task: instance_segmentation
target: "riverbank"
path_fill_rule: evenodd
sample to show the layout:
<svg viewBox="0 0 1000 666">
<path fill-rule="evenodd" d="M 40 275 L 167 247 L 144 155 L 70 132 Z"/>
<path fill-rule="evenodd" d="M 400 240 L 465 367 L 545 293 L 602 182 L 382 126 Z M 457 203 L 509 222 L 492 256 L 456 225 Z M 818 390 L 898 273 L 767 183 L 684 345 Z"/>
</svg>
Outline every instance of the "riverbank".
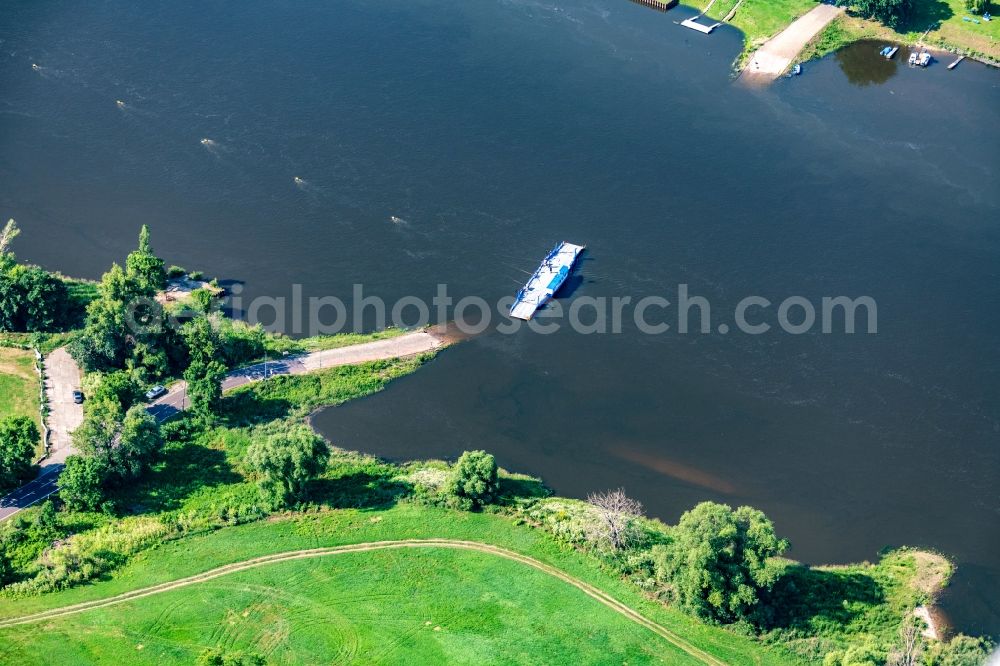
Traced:
<svg viewBox="0 0 1000 666">
<path fill-rule="evenodd" d="M 900 32 L 887 27 L 875 21 L 859 17 L 847 12 L 835 20 L 804 49 L 802 55 L 803 60 L 819 58 L 834 52 L 854 42 L 870 39 L 883 41 L 887 43 L 928 47 L 939 51 L 958 54 L 994 67 L 1000 66 L 1000 21 L 974 23 L 962 21 L 964 25 L 976 27 L 984 26 L 983 34 L 977 34 L 970 28 L 964 31 L 947 22 L 940 24 L 938 28 L 927 30 L 916 29 Z M 964 16 L 973 17 L 966 12 Z"/>
<path fill-rule="evenodd" d="M 59 511 L 54 527 L 32 528 L 42 510 L 33 506 L 5 529 L 33 536 L 6 551 L 13 579 L 0 598 L 0 616 L 7 618 L 109 596 L 270 553 L 389 539 L 454 538 L 504 547 L 552 563 L 614 596 L 695 648 L 702 663 L 816 664 L 825 654 L 849 651 L 862 644 L 885 655 L 893 647 L 898 629 L 920 604 L 930 604 L 951 573 L 951 566 L 940 556 L 906 548 L 885 554 L 878 563 L 812 568 L 789 560 L 774 560 L 779 573 L 771 595 L 775 614 L 757 638 L 700 623 L 671 602 L 670 587 L 655 575 L 655 547 L 670 541 L 673 528 L 655 519 L 639 518 L 644 538 L 622 553 L 612 552 L 591 542 L 592 506 L 578 500 L 549 496 L 539 479 L 502 472 L 497 501 L 484 515 L 450 506 L 447 481 L 453 465 L 439 460 L 390 463 L 362 454 L 336 449 L 324 474 L 310 485 L 309 501 L 288 512 L 272 512 L 260 506 L 255 480 L 246 471 L 244 458 L 254 440 L 301 427 L 314 408 L 367 396 L 419 368 L 432 355 L 424 354 L 403 359 L 377 360 L 248 383 L 225 394 L 219 426 L 209 426 L 182 419 L 171 426 L 165 448 L 150 471 L 131 486 L 116 490 L 111 497 L 114 515 Z M 136 644 L 102 628 L 120 627 L 130 614 L 159 614 L 164 602 L 176 608 L 176 596 L 199 595 L 196 587 L 164 600 L 137 600 L 121 610 L 99 610 L 47 624 L 31 640 L 45 642 L 53 630 L 66 654 L 85 654 L 94 640 L 121 654 L 136 650 Z M 451 583 L 444 597 L 425 589 L 407 594 L 419 623 L 443 613 L 452 617 L 465 596 Z M 163 652 L 160 631 L 143 621 L 143 658 L 182 662 L 211 641 L 174 641 L 171 653 Z M 301 618 L 285 605 L 284 589 L 263 583 L 256 591 L 266 597 L 274 615 L 296 628 Z M 586 649 L 634 655 L 623 630 L 607 618 L 594 618 L 616 647 L 587 643 Z M 486 562 L 478 579 L 485 586 L 469 593 L 479 600 L 496 594 L 488 582 L 502 577 L 500 566 Z M 434 561 L 407 568 L 393 589 L 408 589 L 435 567 Z M 412 351 L 410 345 L 438 344 L 420 332 L 369 343 L 402 345 L 398 351 Z M 172 615 L 170 625 L 190 633 L 197 625 L 212 633 L 216 624 L 199 617 Z M 0 631 L 0 654 L 30 663 L 8 632 Z M 241 607 L 240 592 L 222 592 L 218 626 L 226 626 L 225 609 Z M 247 632 L 241 647 L 256 650 L 275 643 L 258 632 Z M 482 641 L 506 641 L 487 624 L 472 623 Z M 281 651 L 311 650 L 311 646 L 289 638 L 276 642 Z M 341 575 L 377 564 L 377 556 L 364 556 Z M 507 601 L 532 618 L 527 594 Z M 544 589 L 538 601 L 546 608 L 553 604 L 559 590 Z M 556 656 L 574 654 L 569 644 L 552 637 Z M 594 614 L 579 597 L 568 605 L 575 614 Z M 351 631 L 370 631 L 361 619 L 347 623 Z M 376 602 L 373 612 L 389 613 L 386 604 Z M 447 631 L 456 626 L 434 619 Z M 303 587 L 302 598 L 315 593 Z"/>
<path fill-rule="evenodd" d="M 961 0 L 914 0 L 914 9 L 905 26 L 898 30 L 886 26 L 874 20 L 862 18 L 849 7 L 821 31 L 801 46 L 798 52 L 790 56 L 790 60 L 806 60 L 821 57 L 861 39 L 878 39 L 897 44 L 919 44 L 965 55 L 992 65 L 1000 63 L 1000 20 L 986 21 L 968 12 Z M 817 7 L 815 0 L 782 0 L 775 2 L 727 0 L 716 0 L 706 14 L 719 21 L 736 9 L 729 22 L 744 32 L 744 48 L 737 60 L 737 69 L 744 69 L 754 56 L 796 21 Z"/>
</svg>

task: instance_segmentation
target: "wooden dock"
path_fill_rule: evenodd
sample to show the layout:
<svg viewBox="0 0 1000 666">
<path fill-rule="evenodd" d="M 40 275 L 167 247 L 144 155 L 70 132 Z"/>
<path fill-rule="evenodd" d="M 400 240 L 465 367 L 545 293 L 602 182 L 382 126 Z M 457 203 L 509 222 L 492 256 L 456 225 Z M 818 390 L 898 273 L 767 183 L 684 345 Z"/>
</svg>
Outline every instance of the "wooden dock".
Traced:
<svg viewBox="0 0 1000 666">
<path fill-rule="evenodd" d="M 659 0 L 631 0 L 636 3 L 659 11 L 665 12 L 679 4 L 679 0 L 669 0 L 665 1 Z"/>
<path fill-rule="evenodd" d="M 957 59 L 947 66 L 947 69 L 950 70 L 954 69 L 960 62 L 966 58 L 966 57 L 967 56 L 963 55 L 957 58 Z"/>
</svg>

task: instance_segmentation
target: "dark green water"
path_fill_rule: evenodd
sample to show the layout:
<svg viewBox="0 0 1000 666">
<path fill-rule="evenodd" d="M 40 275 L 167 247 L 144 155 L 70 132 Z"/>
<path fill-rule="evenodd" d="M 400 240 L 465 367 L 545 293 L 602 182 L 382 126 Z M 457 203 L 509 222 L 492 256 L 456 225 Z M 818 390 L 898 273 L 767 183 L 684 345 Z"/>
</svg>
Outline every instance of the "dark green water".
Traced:
<svg viewBox="0 0 1000 666">
<path fill-rule="evenodd" d="M 381 2 L 124 3 L 5 2 L 0 11 L 0 215 L 19 220 L 18 255 L 73 275 L 95 277 L 134 245 L 139 223 L 151 223 L 157 250 L 172 262 L 245 283 L 244 295 L 286 295 L 299 282 L 307 295 L 349 295 L 354 282 L 390 301 L 409 294 L 429 299 L 440 282 L 454 295 L 507 296 L 557 239 L 586 243 L 589 249 L 566 303 L 588 296 L 674 296 L 678 283 L 709 299 L 721 322 L 743 296 L 873 296 L 879 307 L 879 334 L 642 335 L 628 324 L 620 335 L 487 334 L 454 349 L 376 397 L 320 414 L 316 424 L 339 445 L 394 457 L 452 456 L 470 447 L 490 449 L 507 468 L 539 474 L 557 491 L 570 496 L 621 485 L 667 521 L 702 499 L 752 504 L 765 510 L 794 544 L 793 556 L 813 563 L 874 559 L 880 548 L 905 544 L 934 547 L 957 558 L 960 568 L 944 607 L 962 630 L 1000 632 L 1000 285 L 999 74 L 969 61 L 953 71 L 887 66 L 858 51 L 806 65 L 804 74 L 759 92 L 733 85 L 727 76 L 741 37 L 728 27 L 706 37 L 673 24 L 691 10 L 660 14 L 622 0 Z"/>
</svg>

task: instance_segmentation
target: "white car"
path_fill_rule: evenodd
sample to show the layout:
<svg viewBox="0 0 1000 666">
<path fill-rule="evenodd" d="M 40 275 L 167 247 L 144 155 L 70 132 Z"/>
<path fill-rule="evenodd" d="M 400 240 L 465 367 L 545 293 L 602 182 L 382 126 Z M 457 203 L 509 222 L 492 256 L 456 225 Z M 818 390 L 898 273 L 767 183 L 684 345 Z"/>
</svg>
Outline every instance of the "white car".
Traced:
<svg viewBox="0 0 1000 666">
<path fill-rule="evenodd" d="M 146 392 L 145 397 L 148 401 L 152 401 L 166 394 L 167 390 L 161 385 L 156 385 Z"/>
</svg>

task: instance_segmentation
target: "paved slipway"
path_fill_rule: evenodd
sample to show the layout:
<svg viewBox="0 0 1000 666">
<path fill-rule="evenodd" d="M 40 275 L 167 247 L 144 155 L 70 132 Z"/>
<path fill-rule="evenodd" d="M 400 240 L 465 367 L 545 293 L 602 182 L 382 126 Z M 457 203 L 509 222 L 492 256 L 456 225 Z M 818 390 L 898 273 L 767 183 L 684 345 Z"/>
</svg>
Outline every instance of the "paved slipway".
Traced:
<svg viewBox="0 0 1000 666">
<path fill-rule="evenodd" d="M 813 38 L 817 35 L 833 20 L 844 12 L 844 8 L 826 4 L 820 4 L 795 21 L 780 33 L 771 39 L 755 52 L 742 72 L 742 79 L 750 81 L 758 80 L 769 81 L 778 77 L 788 69 L 794 59 Z"/>
<path fill-rule="evenodd" d="M 80 387 L 80 369 L 65 348 L 60 348 L 45 358 L 46 376 L 45 389 L 50 409 L 47 421 L 50 431 L 50 453 L 44 460 L 38 477 L 0 499 L 0 522 L 58 491 L 57 480 L 67 455 L 72 453 L 71 432 L 83 421 L 83 407 L 73 402 L 72 392 Z M 322 369 L 385 359 L 411 356 L 437 349 L 447 344 L 446 336 L 426 330 L 422 330 L 387 339 L 288 357 L 240 368 L 229 373 L 223 382 L 223 391 L 277 375 L 302 374 Z M 147 409 L 159 422 L 166 420 L 186 407 L 186 383 L 182 381 L 174 384 L 168 393 L 149 405 Z"/>
</svg>

